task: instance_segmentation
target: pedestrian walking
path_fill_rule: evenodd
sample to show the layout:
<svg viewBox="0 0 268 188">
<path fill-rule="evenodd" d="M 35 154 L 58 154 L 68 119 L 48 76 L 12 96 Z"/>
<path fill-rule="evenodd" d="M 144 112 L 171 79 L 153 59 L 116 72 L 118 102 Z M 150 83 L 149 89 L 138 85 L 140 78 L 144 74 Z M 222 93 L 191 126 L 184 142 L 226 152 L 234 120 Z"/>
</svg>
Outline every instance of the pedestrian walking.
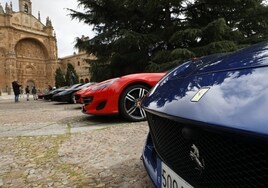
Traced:
<svg viewBox="0 0 268 188">
<path fill-rule="evenodd" d="M 32 91 L 33 98 L 34 100 L 38 100 L 37 95 L 37 91 L 35 86 L 33 86 Z"/>
<path fill-rule="evenodd" d="M 12 86 L 15 97 L 15 102 L 19 102 L 20 89 L 21 85 L 19 84 L 18 84 L 17 80 L 16 80 L 12 82 Z"/>
<path fill-rule="evenodd" d="M 24 96 L 23 87 L 20 87 L 20 98 L 24 98 Z"/>
<path fill-rule="evenodd" d="M 28 84 L 26 88 L 25 87 L 25 92 L 27 97 L 27 101 L 29 101 L 30 90 Z"/>
</svg>

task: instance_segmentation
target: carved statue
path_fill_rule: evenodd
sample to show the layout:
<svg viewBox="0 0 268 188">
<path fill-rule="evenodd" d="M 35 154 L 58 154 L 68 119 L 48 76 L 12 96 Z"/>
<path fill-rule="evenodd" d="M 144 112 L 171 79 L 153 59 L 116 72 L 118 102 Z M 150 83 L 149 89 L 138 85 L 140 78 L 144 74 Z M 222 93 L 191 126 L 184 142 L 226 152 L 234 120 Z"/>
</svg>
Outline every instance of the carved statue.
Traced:
<svg viewBox="0 0 268 188">
<path fill-rule="evenodd" d="M 4 10 L 0 2 L 0 14 L 4 14 Z"/>
</svg>

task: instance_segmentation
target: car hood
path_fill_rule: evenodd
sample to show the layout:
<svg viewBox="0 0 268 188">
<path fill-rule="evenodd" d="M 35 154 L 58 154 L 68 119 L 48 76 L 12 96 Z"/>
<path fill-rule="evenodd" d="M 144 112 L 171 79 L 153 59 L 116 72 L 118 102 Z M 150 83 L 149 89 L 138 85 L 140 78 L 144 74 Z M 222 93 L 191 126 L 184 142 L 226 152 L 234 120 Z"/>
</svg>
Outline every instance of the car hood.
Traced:
<svg viewBox="0 0 268 188">
<path fill-rule="evenodd" d="M 76 92 L 77 91 L 79 90 L 75 88 L 73 89 L 68 89 L 61 91 L 58 93 L 56 94 L 59 95 L 65 95 Z"/>
<path fill-rule="evenodd" d="M 175 69 L 162 79 L 143 101 L 143 107 L 148 111 L 165 116 L 171 117 L 184 122 L 191 122 L 197 125 L 205 125 L 209 127 L 229 129 L 235 130 L 246 133 L 268 136 L 268 131 L 266 110 L 268 105 L 268 83 L 266 82 L 268 73 L 267 63 L 268 63 L 267 43 L 263 43 L 245 50 L 241 50 L 235 53 L 219 57 L 211 61 L 207 61 L 197 68 L 190 71 L 178 71 L 183 65 Z"/>
</svg>

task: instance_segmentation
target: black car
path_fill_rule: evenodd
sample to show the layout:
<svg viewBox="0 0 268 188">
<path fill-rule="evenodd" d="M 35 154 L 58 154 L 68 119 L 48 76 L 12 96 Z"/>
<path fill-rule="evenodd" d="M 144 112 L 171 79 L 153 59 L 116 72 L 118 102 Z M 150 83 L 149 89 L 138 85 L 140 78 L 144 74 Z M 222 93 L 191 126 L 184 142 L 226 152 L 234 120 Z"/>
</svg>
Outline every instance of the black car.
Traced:
<svg viewBox="0 0 268 188">
<path fill-rule="evenodd" d="M 60 92 L 53 95 L 52 100 L 55 101 L 59 102 L 63 102 L 72 103 L 70 104 L 76 103 L 75 96 L 74 97 L 75 92 L 87 87 L 90 85 L 94 84 L 90 82 L 91 83 L 81 84 L 76 84 L 71 87 Z"/>
<path fill-rule="evenodd" d="M 54 89 L 42 95 L 43 99 L 46 100 L 52 100 L 53 95 L 62 91 L 68 88 L 70 86 L 66 86 L 62 87 L 59 88 L 55 89 Z"/>
</svg>

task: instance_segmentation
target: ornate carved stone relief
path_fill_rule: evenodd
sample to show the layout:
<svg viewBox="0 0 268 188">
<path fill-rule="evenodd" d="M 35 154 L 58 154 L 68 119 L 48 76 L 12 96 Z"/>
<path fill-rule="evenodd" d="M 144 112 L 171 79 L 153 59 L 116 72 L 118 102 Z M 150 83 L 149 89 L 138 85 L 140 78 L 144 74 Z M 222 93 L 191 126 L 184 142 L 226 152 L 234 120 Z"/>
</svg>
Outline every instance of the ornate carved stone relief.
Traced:
<svg viewBox="0 0 268 188">
<path fill-rule="evenodd" d="M 26 66 L 25 71 L 25 73 L 29 75 L 30 73 L 31 75 L 34 74 L 34 67 L 32 66 Z"/>
<path fill-rule="evenodd" d="M 28 24 L 29 24 L 29 18 L 27 17 L 25 17 L 25 23 Z"/>
<path fill-rule="evenodd" d="M 17 57 L 33 58 L 40 59 L 45 59 L 45 55 L 44 50 L 40 44 L 33 40 L 28 39 L 30 40 L 25 39 L 25 40 L 20 41 L 16 46 L 16 51 Z"/>
<path fill-rule="evenodd" d="M 0 58 L 4 57 L 5 55 L 5 49 L 4 48 L 0 48 Z"/>
<path fill-rule="evenodd" d="M 19 23 L 20 19 L 17 17 L 15 17 L 14 20 L 15 22 Z"/>
<path fill-rule="evenodd" d="M 0 41 L 2 41 L 5 37 L 5 33 L 1 32 L 0 33 Z"/>
</svg>

